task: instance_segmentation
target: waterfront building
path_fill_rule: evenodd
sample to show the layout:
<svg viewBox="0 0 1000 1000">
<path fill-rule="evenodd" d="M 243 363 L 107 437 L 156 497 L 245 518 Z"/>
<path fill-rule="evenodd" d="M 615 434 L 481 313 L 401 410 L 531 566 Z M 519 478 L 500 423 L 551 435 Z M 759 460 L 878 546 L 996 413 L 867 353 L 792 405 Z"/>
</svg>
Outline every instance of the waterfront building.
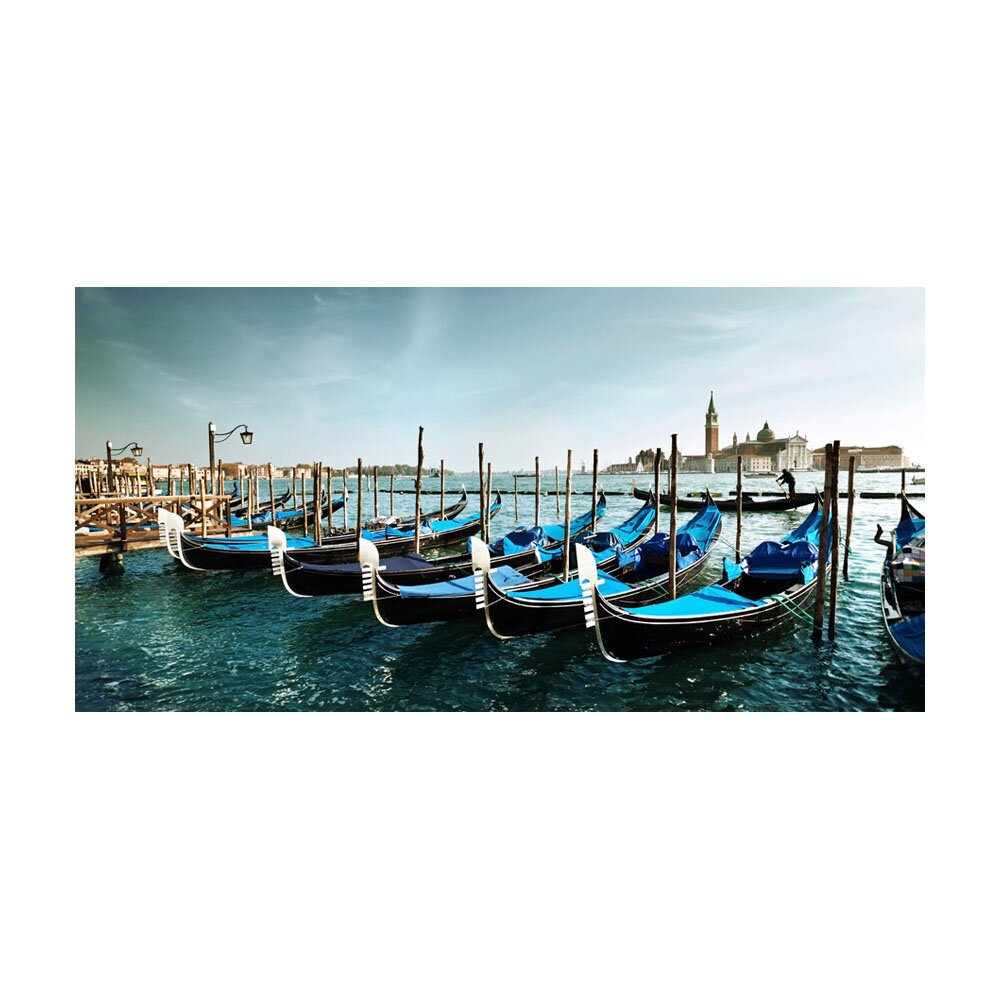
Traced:
<svg viewBox="0 0 1000 1000">
<path fill-rule="evenodd" d="M 896 469 L 908 467 L 910 463 L 901 446 L 891 445 L 873 447 L 840 445 L 840 464 L 842 470 L 847 470 L 850 456 L 857 456 L 857 468 L 883 468 Z M 825 469 L 825 447 L 812 451 L 812 467 L 819 470 Z"/>
<path fill-rule="evenodd" d="M 736 470 L 737 458 L 743 456 L 743 468 L 748 472 L 776 472 L 784 468 L 792 470 L 808 470 L 813 468 L 813 456 L 808 446 L 808 440 L 797 431 L 791 436 L 777 437 L 766 420 L 753 441 L 747 432 L 744 442 L 740 443 L 734 432 L 731 445 L 724 448 L 719 448 L 719 418 L 712 391 L 705 417 L 705 454 L 684 457 L 680 468 L 686 472 L 732 472 Z"/>
</svg>

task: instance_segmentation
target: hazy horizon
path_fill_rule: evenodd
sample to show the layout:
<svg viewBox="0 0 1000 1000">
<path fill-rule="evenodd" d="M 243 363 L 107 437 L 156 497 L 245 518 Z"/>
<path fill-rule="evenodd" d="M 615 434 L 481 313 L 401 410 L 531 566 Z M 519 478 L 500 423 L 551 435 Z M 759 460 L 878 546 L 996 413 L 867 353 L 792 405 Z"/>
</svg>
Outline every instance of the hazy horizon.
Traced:
<svg viewBox="0 0 1000 1000">
<path fill-rule="evenodd" d="M 216 449 L 222 460 L 283 464 L 321 459 L 334 465 L 416 463 L 417 425 L 424 425 L 425 465 L 435 466 L 441 458 L 458 473 L 476 469 L 479 440 L 496 470 L 531 468 L 537 453 L 544 468 L 563 467 L 570 446 L 576 470 L 599 448 L 601 466 L 625 461 L 645 447 L 667 447 L 674 431 L 685 455 L 704 451 L 704 416 L 710 392 L 714 391 L 721 447 L 756 434 L 766 420 L 778 438 L 800 432 L 814 449 L 839 436 L 844 445 L 901 445 L 911 461 L 922 461 L 924 446 L 924 294 L 922 289 L 618 288 L 405 288 L 341 289 L 81 288 L 76 291 L 76 457 L 101 456 L 108 437 L 118 446 L 137 439 L 154 463 L 207 462 L 207 421 L 214 420 L 220 433 L 246 421 L 254 432 L 253 445 L 243 447 L 237 434 Z"/>
</svg>

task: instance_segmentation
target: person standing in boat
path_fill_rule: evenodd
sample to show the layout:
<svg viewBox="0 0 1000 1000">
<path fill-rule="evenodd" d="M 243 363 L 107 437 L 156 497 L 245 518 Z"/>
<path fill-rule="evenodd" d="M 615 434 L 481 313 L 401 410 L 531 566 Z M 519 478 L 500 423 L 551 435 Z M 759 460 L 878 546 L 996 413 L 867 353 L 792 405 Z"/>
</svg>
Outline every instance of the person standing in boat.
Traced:
<svg viewBox="0 0 1000 1000">
<path fill-rule="evenodd" d="M 787 486 L 787 492 L 789 497 L 794 497 L 795 493 L 795 478 L 788 469 L 782 469 L 781 474 L 775 481 L 780 485 Z"/>
</svg>

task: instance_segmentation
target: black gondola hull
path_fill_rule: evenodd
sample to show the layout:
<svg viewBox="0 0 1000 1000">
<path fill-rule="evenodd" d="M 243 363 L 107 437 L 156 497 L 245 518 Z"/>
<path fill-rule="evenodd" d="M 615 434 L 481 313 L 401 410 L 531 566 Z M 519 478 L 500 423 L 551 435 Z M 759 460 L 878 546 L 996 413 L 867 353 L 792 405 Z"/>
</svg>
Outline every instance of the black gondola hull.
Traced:
<svg viewBox="0 0 1000 1000">
<path fill-rule="evenodd" d="M 792 510 L 810 505 L 815 501 L 815 493 L 797 494 L 790 498 L 777 498 L 760 500 L 745 494 L 743 498 L 743 513 Z M 686 512 L 700 510 L 704 499 L 677 497 L 677 509 Z M 736 512 L 736 497 L 727 499 L 723 498 L 713 498 L 716 505 L 721 512 Z M 652 492 L 633 486 L 633 495 L 636 499 L 649 500 Z M 671 503 L 670 494 L 660 493 L 660 506 L 669 507 Z"/>
<path fill-rule="evenodd" d="M 530 591 L 504 590 L 496 586 L 492 579 L 487 579 L 485 587 L 486 611 L 490 630 L 496 637 L 504 639 L 559 630 L 584 624 L 584 601 L 582 597 L 564 600 L 530 600 Z M 635 606 L 663 599 L 663 587 L 669 586 L 669 576 L 657 578 L 656 583 L 638 584 L 635 590 L 606 599 L 618 606 L 625 604 Z M 677 572 L 677 587 L 696 576 L 704 566 L 721 533 L 721 521 L 706 552 L 696 561 Z M 597 566 L 599 571 L 614 575 L 616 560 L 612 558 Z"/>
<path fill-rule="evenodd" d="M 647 618 L 629 614 L 609 602 L 598 593 L 595 598 L 598 638 L 603 652 L 609 658 L 622 661 L 661 655 L 687 647 L 715 645 L 760 635 L 795 621 L 798 616 L 787 605 L 792 605 L 803 614 L 810 603 L 816 583 L 815 579 L 782 596 L 782 601 L 773 601 L 759 607 L 718 615 L 686 618 L 651 616 Z"/>
</svg>

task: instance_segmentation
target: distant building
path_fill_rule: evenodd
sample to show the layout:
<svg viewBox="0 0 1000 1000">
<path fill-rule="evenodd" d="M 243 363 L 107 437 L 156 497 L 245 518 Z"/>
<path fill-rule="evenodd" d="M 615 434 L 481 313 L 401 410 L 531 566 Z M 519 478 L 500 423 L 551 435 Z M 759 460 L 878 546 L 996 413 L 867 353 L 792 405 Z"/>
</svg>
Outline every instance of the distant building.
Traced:
<svg viewBox="0 0 1000 1000">
<path fill-rule="evenodd" d="M 908 467 L 910 463 L 901 446 L 894 445 L 873 447 L 840 445 L 840 463 L 842 471 L 847 469 L 850 456 L 857 456 L 857 468 L 888 468 L 895 469 Z M 825 470 L 825 447 L 812 452 L 813 469 Z"/>
<path fill-rule="evenodd" d="M 713 391 L 710 396 L 705 423 L 705 451 L 703 455 L 683 456 L 681 470 L 687 472 L 735 472 L 738 457 L 744 457 L 743 467 L 745 471 L 763 472 L 778 471 L 784 468 L 792 470 L 807 470 L 813 468 L 813 455 L 808 446 L 807 438 L 797 433 L 787 437 L 777 438 L 766 420 L 753 441 L 748 432 L 744 442 L 740 443 L 734 432 L 731 446 L 719 449 L 719 419 L 715 404 Z"/>
</svg>

